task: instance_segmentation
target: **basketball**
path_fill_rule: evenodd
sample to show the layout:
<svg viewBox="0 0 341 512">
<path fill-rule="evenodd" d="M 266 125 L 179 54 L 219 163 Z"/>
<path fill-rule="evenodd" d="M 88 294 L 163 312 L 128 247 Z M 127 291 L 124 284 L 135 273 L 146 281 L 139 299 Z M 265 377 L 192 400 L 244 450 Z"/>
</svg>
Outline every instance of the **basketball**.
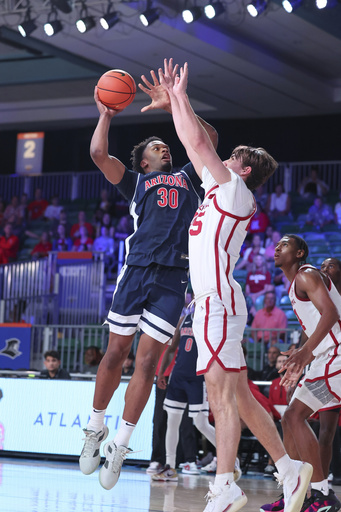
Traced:
<svg viewBox="0 0 341 512">
<path fill-rule="evenodd" d="M 134 100 L 136 92 L 136 85 L 134 80 L 130 74 L 120 69 L 115 69 L 108 71 L 101 76 L 97 84 L 97 88 L 100 101 L 109 108 L 116 110 L 120 110 L 125 108 Z"/>
</svg>

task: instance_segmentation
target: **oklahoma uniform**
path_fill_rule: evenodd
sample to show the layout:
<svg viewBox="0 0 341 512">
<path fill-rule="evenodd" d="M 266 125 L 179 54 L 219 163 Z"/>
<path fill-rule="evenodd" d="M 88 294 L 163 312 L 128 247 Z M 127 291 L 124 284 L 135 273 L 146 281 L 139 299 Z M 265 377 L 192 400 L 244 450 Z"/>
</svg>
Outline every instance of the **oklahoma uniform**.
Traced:
<svg viewBox="0 0 341 512">
<path fill-rule="evenodd" d="M 247 309 L 241 286 L 233 279 L 233 271 L 251 219 L 256 210 L 254 197 L 240 176 L 231 171 L 231 181 L 220 185 L 214 179 L 205 166 L 202 175 L 205 198 L 195 215 L 189 230 L 189 249 L 191 282 L 195 295 L 196 304 L 193 327 L 194 333 L 198 348 L 197 373 L 201 374 L 206 372 L 215 359 L 225 370 L 238 371 L 246 366 L 240 343 L 242 339 L 247 317 Z"/>
<path fill-rule="evenodd" d="M 303 379 L 299 383 L 293 395 L 292 400 L 296 398 L 304 403 L 314 411 L 323 410 L 340 407 L 341 403 L 341 322 L 339 318 L 327 335 L 319 344 L 312 353 L 315 357 Z M 312 335 L 321 317 L 320 313 L 309 299 L 301 299 L 296 295 L 295 286 L 296 276 L 291 284 L 289 291 L 289 296 L 294 311 L 300 323 L 302 328 L 308 337 Z M 341 298 L 330 278 L 327 289 L 331 298 L 341 316 Z M 308 268 L 321 272 L 310 265 L 303 265 L 299 269 L 297 274 Z"/>
</svg>

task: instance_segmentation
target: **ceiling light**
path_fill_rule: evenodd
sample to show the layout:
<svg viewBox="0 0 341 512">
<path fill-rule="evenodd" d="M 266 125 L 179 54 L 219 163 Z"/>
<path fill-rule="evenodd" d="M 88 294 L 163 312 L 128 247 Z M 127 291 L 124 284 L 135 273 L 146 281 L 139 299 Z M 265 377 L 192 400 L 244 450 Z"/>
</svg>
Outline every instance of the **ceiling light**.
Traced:
<svg viewBox="0 0 341 512">
<path fill-rule="evenodd" d="M 48 22 L 44 24 L 44 30 L 47 36 L 52 36 L 56 34 L 61 31 L 62 31 L 63 27 L 63 26 L 60 20 L 55 20 L 53 21 L 48 21 Z"/>
<path fill-rule="evenodd" d="M 303 0 L 282 0 L 282 5 L 286 12 L 291 13 L 295 10 L 301 5 Z"/>
<path fill-rule="evenodd" d="M 195 21 L 201 17 L 201 8 L 196 6 L 188 9 L 184 9 L 182 12 L 182 16 L 183 20 L 188 24 L 191 23 Z"/>
<path fill-rule="evenodd" d="M 159 19 L 158 9 L 154 8 L 147 8 L 144 12 L 140 14 L 140 20 L 142 24 L 146 27 L 149 26 L 157 20 Z"/>
<path fill-rule="evenodd" d="M 80 33 L 83 33 L 87 32 L 93 28 L 96 24 L 94 18 L 91 16 L 85 16 L 85 17 L 78 19 L 76 23 L 76 26 Z"/>
<path fill-rule="evenodd" d="M 263 11 L 264 12 L 267 7 L 267 1 L 265 0 L 254 0 L 246 6 L 246 8 L 248 12 L 252 17 L 256 17 L 260 15 Z"/>
<path fill-rule="evenodd" d="M 30 36 L 31 33 L 35 30 L 36 30 L 37 26 L 34 21 L 35 20 L 27 19 L 18 25 L 18 29 L 21 35 L 24 37 Z"/>
<path fill-rule="evenodd" d="M 337 4 L 337 0 L 316 0 L 316 7 L 319 9 L 329 8 L 333 7 Z"/>
<path fill-rule="evenodd" d="M 212 19 L 218 16 L 224 12 L 225 8 L 222 2 L 220 1 L 216 1 L 208 4 L 204 7 L 204 11 L 207 18 Z"/>
<path fill-rule="evenodd" d="M 119 19 L 120 20 L 119 16 L 117 12 L 111 12 L 113 13 L 108 12 L 107 14 L 100 18 L 100 23 L 103 29 L 108 30 L 118 23 Z"/>
</svg>

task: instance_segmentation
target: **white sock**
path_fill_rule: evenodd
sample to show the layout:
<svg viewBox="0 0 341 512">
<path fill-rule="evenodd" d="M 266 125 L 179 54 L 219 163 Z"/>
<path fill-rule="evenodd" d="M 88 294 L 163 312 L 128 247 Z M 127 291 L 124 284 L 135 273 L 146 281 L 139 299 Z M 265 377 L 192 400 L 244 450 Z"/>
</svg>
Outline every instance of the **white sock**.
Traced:
<svg viewBox="0 0 341 512">
<path fill-rule="evenodd" d="M 275 465 L 280 475 L 284 475 L 290 472 L 290 468 L 292 461 L 288 455 L 286 454 L 280 458 L 276 463 L 275 461 Z"/>
<path fill-rule="evenodd" d="M 311 489 L 317 490 L 321 492 L 326 496 L 330 495 L 329 494 L 329 492 L 328 479 L 326 479 L 320 482 L 314 482 L 316 483 L 311 482 Z"/>
<path fill-rule="evenodd" d="M 106 411 L 106 409 L 102 410 L 96 410 L 94 407 L 91 413 L 89 421 L 87 426 L 87 430 L 91 430 L 97 433 L 98 432 L 103 429 L 104 423 L 104 419 Z"/>
<path fill-rule="evenodd" d="M 136 425 L 132 424 L 133 423 L 128 422 L 122 418 L 121 424 L 119 429 L 114 439 L 116 446 L 119 446 L 124 445 L 122 446 L 128 447 L 130 438 L 133 432 Z"/>
<path fill-rule="evenodd" d="M 234 480 L 233 472 L 228 472 L 230 473 L 217 474 L 215 478 L 214 485 L 219 486 L 217 487 L 222 487 L 225 485 L 230 485 Z"/>
<path fill-rule="evenodd" d="M 176 455 L 177 447 L 179 439 L 179 430 L 183 414 L 171 413 L 167 411 L 167 427 L 165 439 L 166 457 L 166 462 L 171 468 L 175 468 L 176 462 Z"/>
</svg>

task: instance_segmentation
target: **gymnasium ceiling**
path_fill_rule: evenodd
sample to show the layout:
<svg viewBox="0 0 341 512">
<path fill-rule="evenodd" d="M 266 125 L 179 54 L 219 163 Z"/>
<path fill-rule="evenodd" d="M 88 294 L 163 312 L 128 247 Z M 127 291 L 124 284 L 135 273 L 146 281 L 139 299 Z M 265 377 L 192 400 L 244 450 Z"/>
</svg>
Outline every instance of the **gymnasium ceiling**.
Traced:
<svg viewBox="0 0 341 512">
<path fill-rule="evenodd" d="M 64 30 L 50 39 L 43 31 L 43 25 L 50 10 L 50 0 L 30 0 L 32 17 L 37 17 L 38 29 L 29 37 L 23 38 L 15 27 L 23 19 L 27 4 L 26 0 L 0 0 L 0 129 L 32 130 L 93 124 L 97 118 L 97 110 L 93 100 L 93 88 L 102 73 L 113 68 L 125 69 L 139 82 L 141 74 L 149 74 L 149 70 L 161 67 L 164 57 L 173 57 L 178 63 L 189 62 L 190 84 L 189 93 L 195 110 L 209 119 L 243 119 L 321 115 L 341 113 L 341 4 L 319 12 L 310 0 L 292 14 L 287 14 L 277 0 L 270 0 L 267 10 L 257 18 L 252 18 L 245 10 L 246 0 L 225 0 L 226 12 L 213 20 L 201 18 L 190 25 L 183 23 L 180 13 L 187 0 L 154 0 L 152 5 L 160 10 L 160 19 L 146 29 L 140 22 L 137 15 L 144 10 L 147 2 L 143 0 L 133 2 L 112 0 L 110 8 L 120 14 L 120 22 L 109 31 L 104 31 L 99 24 L 99 16 L 107 11 L 108 1 L 87 0 L 88 13 L 97 17 L 97 26 L 86 34 L 80 34 L 74 24 L 79 15 L 81 3 L 77 0 L 69 4 L 74 8 L 67 15 L 58 10 L 58 17 L 64 24 Z M 167 115 L 160 113 L 140 114 L 140 109 L 147 104 L 147 97 L 139 91 L 134 101 L 117 119 L 117 123 L 126 123 L 170 119 Z M 188 0 L 187 6 L 204 6 L 205 0 Z"/>
</svg>

